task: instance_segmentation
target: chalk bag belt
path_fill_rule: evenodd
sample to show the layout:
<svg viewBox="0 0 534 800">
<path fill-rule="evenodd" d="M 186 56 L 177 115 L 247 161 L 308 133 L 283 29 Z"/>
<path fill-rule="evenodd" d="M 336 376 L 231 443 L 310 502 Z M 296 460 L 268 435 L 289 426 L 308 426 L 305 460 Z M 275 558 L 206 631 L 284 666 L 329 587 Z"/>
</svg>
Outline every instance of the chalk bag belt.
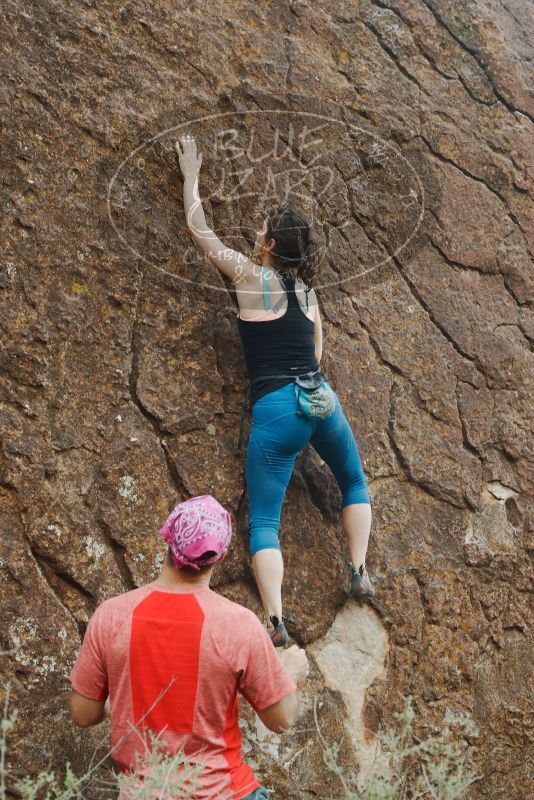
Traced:
<svg viewBox="0 0 534 800">
<path fill-rule="evenodd" d="M 271 374 L 264 376 L 260 376 L 251 380 L 250 385 L 245 395 L 242 403 L 240 416 L 238 437 L 236 445 L 236 450 L 241 451 L 243 443 L 245 415 L 249 404 L 253 384 L 259 380 L 263 380 L 266 377 L 271 378 L 290 379 L 294 381 L 305 388 L 316 388 L 323 382 L 324 378 L 320 373 L 320 369 L 315 371 L 309 372 L 302 375 L 296 375 L 295 373 L 287 374 Z"/>
</svg>

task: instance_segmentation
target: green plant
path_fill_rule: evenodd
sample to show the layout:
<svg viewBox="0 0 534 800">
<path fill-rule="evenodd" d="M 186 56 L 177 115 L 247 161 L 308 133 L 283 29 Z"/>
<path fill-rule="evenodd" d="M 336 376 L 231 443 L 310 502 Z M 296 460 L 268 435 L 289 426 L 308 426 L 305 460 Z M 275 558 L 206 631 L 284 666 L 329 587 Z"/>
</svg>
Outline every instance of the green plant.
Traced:
<svg viewBox="0 0 534 800">
<path fill-rule="evenodd" d="M 117 776 L 120 791 L 131 800 L 185 800 L 194 797 L 195 792 L 199 785 L 198 779 L 203 770 L 203 764 L 192 764 L 181 750 L 174 755 L 170 756 L 163 743 L 159 741 L 156 735 L 152 734 L 150 745 L 143 757 L 138 761 L 136 772 Z M 138 777 L 138 773 L 144 776 L 141 782 Z"/>
<path fill-rule="evenodd" d="M 7 745 L 7 740 L 16 723 L 17 715 L 17 711 L 9 712 L 9 705 L 10 688 L 8 686 L 6 690 L 6 696 L 3 715 L 0 725 L 0 796 L 1 800 L 5 800 L 6 796 L 6 767 Z"/>
<path fill-rule="evenodd" d="M 150 734 L 145 753 L 138 760 L 137 773 L 118 775 L 113 783 L 107 782 L 107 796 L 116 796 L 119 791 L 130 800 L 191 800 L 198 786 L 198 778 L 203 769 L 203 763 L 191 763 L 181 751 L 172 755 L 156 735 Z M 84 793 L 95 776 L 95 772 L 107 759 L 109 752 L 95 764 L 94 754 L 87 772 L 77 776 L 68 762 L 60 775 L 53 771 L 42 771 L 36 775 L 28 775 L 12 781 L 10 790 L 7 786 L 9 776 L 6 765 L 8 744 L 8 738 L 16 725 L 18 713 L 9 709 L 10 689 L 8 685 L 0 729 L 0 800 L 6 800 L 14 793 L 24 800 L 84 800 Z M 139 780 L 138 773 L 144 774 L 143 780 Z"/>
<path fill-rule="evenodd" d="M 339 777 L 347 800 L 417 800 L 422 797 L 428 800 L 460 800 L 473 782 L 480 779 L 471 768 L 469 753 L 457 743 L 447 739 L 445 735 L 431 735 L 421 741 L 414 733 L 413 726 L 415 715 L 410 696 L 403 712 L 395 715 L 398 724 L 396 732 L 388 732 L 380 735 L 380 745 L 389 759 L 389 774 L 371 774 L 357 787 L 346 777 L 343 767 L 338 763 L 339 745 L 331 745 L 326 742 L 320 730 L 315 706 L 315 722 L 322 746 L 325 763 L 330 770 Z"/>
<path fill-rule="evenodd" d="M 463 798 L 467 789 L 479 777 L 472 771 L 469 761 L 469 754 L 456 743 L 449 741 L 443 736 L 430 736 L 422 740 L 417 738 L 413 732 L 414 712 L 410 697 L 404 711 L 396 716 L 399 730 L 381 735 L 380 742 L 389 759 L 390 770 L 388 775 L 370 775 L 360 787 L 355 787 L 338 762 L 340 744 L 327 744 L 319 728 L 316 704 L 314 709 L 316 726 L 321 743 L 326 766 L 339 777 L 344 793 L 344 800 L 456 800 Z M 161 740 L 155 735 L 151 735 L 145 752 L 138 760 L 136 772 L 118 776 L 113 783 L 107 783 L 108 795 L 119 793 L 130 800 L 193 800 L 203 766 L 199 760 L 193 765 L 181 751 L 171 756 Z M 106 760 L 109 753 L 93 765 L 94 755 L 87 773 L 80 776 L 75 775 L 68 762 L 62 774 L 46 771 L 14 781 L 11 788 L 24 800 L 81 800 L 97 770 Z M 9 711 L 9 690 L 8 686 L 0 730 L 0 800 L 8 800 L 6 760 L 8 737 L 14 728 L 17 720 L 17 711 Z"/>
</svg>

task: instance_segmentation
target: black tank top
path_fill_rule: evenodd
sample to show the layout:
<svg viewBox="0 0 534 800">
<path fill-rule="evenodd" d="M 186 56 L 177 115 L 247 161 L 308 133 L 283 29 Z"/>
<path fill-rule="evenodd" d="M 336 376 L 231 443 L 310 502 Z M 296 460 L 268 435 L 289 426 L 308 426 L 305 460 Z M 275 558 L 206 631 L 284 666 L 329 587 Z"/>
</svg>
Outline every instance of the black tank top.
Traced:
<svg viewBox="0 0 534 800">
<path fill-rule="evenodd" d="M 279 275 L 287 294 L 287 308 L 285 313 L 275 320 L 259 322 L 243 320 L 238 316 L 238 328 L 242 339 L 247 370 L 252 383 L 250 393 L 250 400 L 252 404 L 262 396 L 291 382 L 291 379 L 268 377 L 274 374 L 293 374 L 300 375 L 320 369 L 315 355 L 314 334 L 315 323 L 307 317 L 301 308 L 295 292 L 295 279 L 291 274 Z"/>
</svg>

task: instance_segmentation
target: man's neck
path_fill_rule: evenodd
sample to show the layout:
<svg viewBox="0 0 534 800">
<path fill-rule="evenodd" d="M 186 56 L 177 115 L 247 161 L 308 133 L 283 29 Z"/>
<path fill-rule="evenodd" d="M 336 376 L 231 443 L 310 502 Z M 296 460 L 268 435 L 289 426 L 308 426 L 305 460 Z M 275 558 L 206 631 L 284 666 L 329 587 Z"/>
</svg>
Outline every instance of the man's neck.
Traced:
<svg viewBox="0 0 534 800">
<path fill-rule="evenodd" d="M 209 587 L 212 569 L 203 570 L 197 575 L 192 576 L 166 564 L 165 564 L 158 578 L 152 583 L 161 588 L 182 589 L 191 591 L 196 588 Z"/>
</svg>

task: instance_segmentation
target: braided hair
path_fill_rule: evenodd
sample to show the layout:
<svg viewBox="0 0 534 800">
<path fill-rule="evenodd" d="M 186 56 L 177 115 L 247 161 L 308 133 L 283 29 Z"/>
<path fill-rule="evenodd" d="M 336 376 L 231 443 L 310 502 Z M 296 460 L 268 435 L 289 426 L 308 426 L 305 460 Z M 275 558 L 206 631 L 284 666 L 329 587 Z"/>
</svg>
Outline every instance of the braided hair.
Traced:
<svg viewBox="0 0 534 800">
<path fill-rule="evenodd" d="M 310 290 L 322 261 L 320 244 L 316 240 L 312 232 L 310 225 L 300 211 L 288 205 L 283 205 L 278 207 L 276 211 L 268 216 L 267 223 L 266 240 L 274 239 L 277 245 L 271 254 L 282 272 L 294 269 L 299 277 Z"/>
</svg>

